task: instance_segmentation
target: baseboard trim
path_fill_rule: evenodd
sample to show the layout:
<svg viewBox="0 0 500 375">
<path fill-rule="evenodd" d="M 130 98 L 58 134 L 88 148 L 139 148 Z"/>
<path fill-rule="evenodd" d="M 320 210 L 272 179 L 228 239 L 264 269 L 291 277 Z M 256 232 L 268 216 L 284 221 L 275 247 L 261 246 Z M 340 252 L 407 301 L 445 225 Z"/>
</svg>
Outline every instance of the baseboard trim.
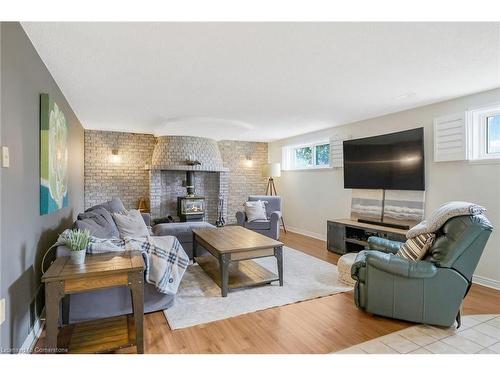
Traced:
<svg viewBox="0 0 500 375">
<path fill-rule="evenodd" d="M 472 278 L 473 283 L 488 287 L 495 289 L 500 290 L 500 281 L 480 276 L 474 275 L 473 276 L 473 280 Z"/>
<path fill-rule="evenodd" d="M 287 226 L 286 229 L 291 232 L 303 235 L 317 239 L 324 241 L 326 241 L 326 235 L 309 231 L 294 227 Z"/>
<path fill-rule="evenodd" d="M 38 317 L 34 323 L 33 327 L 24 341 L 19 350 L 18 354 L 28 354 L 32 353 L 33 349 L 43 330 L 45 323 L 45 319 L 41 318 L 45 316 L 45 307 L 41 313 L 40 317 Z"/>
</svg>

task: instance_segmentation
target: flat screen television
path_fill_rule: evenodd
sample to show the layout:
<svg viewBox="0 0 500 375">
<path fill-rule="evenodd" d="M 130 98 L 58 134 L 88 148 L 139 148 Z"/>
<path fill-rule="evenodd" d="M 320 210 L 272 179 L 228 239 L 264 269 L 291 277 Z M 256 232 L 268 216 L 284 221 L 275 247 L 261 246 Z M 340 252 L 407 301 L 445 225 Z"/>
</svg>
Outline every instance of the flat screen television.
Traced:
<svg viewBox="0 0 500 375">
<path fill-rule="evenodd" d="M 409 130 L 372 137 L 343 141 L 344 167 L 344 188 L 367 189 L 417 190 L 425 190 L 424 149 L 424 134 L 423 127 Z"/>
</svg>

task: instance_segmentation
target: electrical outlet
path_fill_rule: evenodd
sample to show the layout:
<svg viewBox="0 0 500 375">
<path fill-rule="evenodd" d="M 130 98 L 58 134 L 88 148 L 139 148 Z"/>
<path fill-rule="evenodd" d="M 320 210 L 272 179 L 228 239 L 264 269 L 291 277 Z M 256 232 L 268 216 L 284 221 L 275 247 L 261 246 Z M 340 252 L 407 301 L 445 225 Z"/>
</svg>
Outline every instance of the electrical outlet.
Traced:
<svg viewBox="0 0 500 375">
<path fill-rule="evenodd" d="M 8 168 L 10 167 L 9 148 L 6 146 L 2 146 L 2 165 L 4 168 Z"/>
<path fill-rule="evenodd" d="M 6 304 L 5 299 L 1 299 L 0 302 L 0 326 L 5 320 L 5 308 Z"/>
</svg>

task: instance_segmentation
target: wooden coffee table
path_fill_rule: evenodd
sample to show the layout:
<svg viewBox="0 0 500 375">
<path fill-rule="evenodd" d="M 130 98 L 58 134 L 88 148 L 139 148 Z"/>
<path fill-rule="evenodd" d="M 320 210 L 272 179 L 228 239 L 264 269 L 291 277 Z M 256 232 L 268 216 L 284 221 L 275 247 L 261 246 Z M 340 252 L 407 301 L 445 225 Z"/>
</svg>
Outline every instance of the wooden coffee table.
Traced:
<svg viewBox="0 0 500 375">
<path fill-rule="evenodd" d="M 283 243 L 237 225 L 228 227 L 205 229 L 193 229 L 193 258 L 202 268 L 217 284 L 221 289 L 221 296 L 226 298 L 228 291 L 244 287 L 268 284 L 274 281 L 279 281 L 279 285 L 283 287 Z M 251 260 L 271 256 L 277 257 L 277 264 L 278 276 Z M 197 251 L 199 245 L 203 246 L 211 255 L 197 257 Z"/>
</svg>

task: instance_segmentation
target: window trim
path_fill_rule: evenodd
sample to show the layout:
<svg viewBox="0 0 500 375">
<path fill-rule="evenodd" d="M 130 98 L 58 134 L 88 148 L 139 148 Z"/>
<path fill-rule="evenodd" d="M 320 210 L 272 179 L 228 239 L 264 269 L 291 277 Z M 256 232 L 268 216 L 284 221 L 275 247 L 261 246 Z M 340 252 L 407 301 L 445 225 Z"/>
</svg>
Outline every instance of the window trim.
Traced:
<svg viewBox="0 0 500 375">
<path fill-rule="evenodd" d="M 468 111 L 467 132 L 467 152 L 468 160 L 473 162 L 478 161 L 496 160 L 500 159 L 500 152 L 494 153 L 488 153 L 488 117 L 500 115 L 500 102 L 488 105 L 475 108 Z"/>
<path fill-rule="evenodd" d="M 326 169 L 331 168 L 331 145 L 329 139 L 321 139 L 323 140 L 299 144 L 283 146 L 282 155 L 282 170 L 305 170 Z M 312 147 L 312 164 L 307 166 L 297 166 L 295 160 L 295 154 L 296 150 L 305 147 Z M 329 145 L 329 163 L 324 165 L 316 165 L 316 146 Z"/>
</svg>

